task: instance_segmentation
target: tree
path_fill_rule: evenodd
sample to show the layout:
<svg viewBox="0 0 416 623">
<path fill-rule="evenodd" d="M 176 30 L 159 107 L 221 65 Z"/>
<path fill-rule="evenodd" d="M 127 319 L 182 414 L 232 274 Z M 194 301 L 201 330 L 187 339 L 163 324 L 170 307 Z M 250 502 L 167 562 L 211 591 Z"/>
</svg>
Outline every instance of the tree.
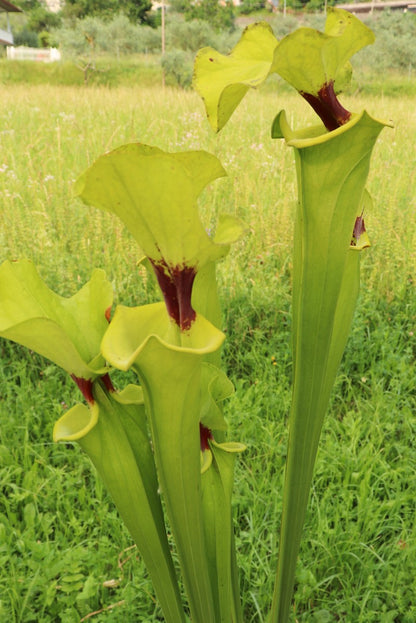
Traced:
<svg viewBox="0 0 416 623">
<path fill-rule="evenodd" d="M 243 1 L 240 7 L 240 12 L 243 14 L 249 14 L 263 9 L 266 8 L 266 4 L 265 0 L 243 0 Z"/>
<path fill-rule="evenodd" d="M 216 0 L 199 0 L 195 3 L 190 0 L 177 0 L 170 4 L 176 10 L 180 10 L 184 15 L 186 20 L 197 19 L 207 21 L 216 30 L 225 30 L 223 29 L 233 30 L 235 26 L 234 21 L 234 8 L 231 1 L 226 1 L 225 4 L 221 4 Z"/>
<path fill-rule="evenodd" d="M 95 17 L 109 18 L 114 16 L 114 13 L 119 12 L 120 8 L 124 3 L 116 0 L 66 0 L 63 10 L 64 17 L 75 18 L 83 18 L 88 16 Z"/>
<path fill-rule="evenodd" d="M 151 13 L 152 4 L 152 0 L 129 0 L 126 2 L 119 3 L 122 5 L 126 5 L 124 11 L 132 23 L 145 23 L 150 25 L 154 25 L 154 17 Z"/>
<path fill-rule="evenodd" d="M 49 30 L 55 28 L 59 27 L 61 23 L 61 19 L 59 15 L 48 10 L 42 5 L 38 2 L 38 6 L 34 7 L 28 14 L 28 25 L 29 29 L 37 33 L 44 31 L 49 32 Z"/>
<path fill-rule="evenodd" d="M 22 31 L 24 30 L 28 32 L 38 33 L 59 27 L 61 23 L 61 19 L 59 14 L 49 11 L 40 0 L 21 0 L 18 7 L 22 8 L 25 14 L 26 22 L 26 26 Z"/>
<path fill-rule="evenodd" d="M 152 5 L 152 0 L 66 0 L 63 10 L 63 15 L 68 18 L 73 19 L 82 19 L 86 17 L 98 17 L 104 19 L 112 19 L 118 13 L 124 13 L 132 23 L 136 23 L 147 24 L 152 26 L 156 25 L 156 20 L 154 15 L 151 11 Z M 34 0 L 27 0 L 30 2 Z"/>
</svg>

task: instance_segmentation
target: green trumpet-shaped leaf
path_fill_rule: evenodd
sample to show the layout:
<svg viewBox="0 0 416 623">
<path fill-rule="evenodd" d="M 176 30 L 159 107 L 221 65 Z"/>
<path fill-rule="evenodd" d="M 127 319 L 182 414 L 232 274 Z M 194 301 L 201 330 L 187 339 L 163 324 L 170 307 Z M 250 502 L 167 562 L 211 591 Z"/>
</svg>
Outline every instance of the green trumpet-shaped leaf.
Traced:
<svg viewBox="0 0 416 623">
<path fill-rule="evenodd" d="M 211 322 L 218 328 L 221 328 L 221 312 L 217 289 L 216 274 L 216 259 L 200 266 L 193 285 L 192 296 L 192 307 Z M 246 225 L 239 219 L 231 215 L 225 214 L 220 214 L 213 239 L 214 244 L 218 245 L 222 250 L 221 258 L 227 255 L 232 244 L 240 240 L 247 230 Z"/>
<path fill-rule="evenodd" d="M 243 235 L 247 232 L 247 227 L 241 220 L 234 216 L 229 214 L 220 214 L 219 217 L 214 238 L 214 243 L 216 244 L 225 246 L 226 252 L 227 254 L 231 245 L 241 239 Z"/>
<path fill-rule="evenodd" d="M 373 146 L 384 124 L 373 119 L 365 112 L 360 115 L 354 115 L 348 123 L 329 133 L 321 126 L 295 133 L 291 130 L 283 113 L 279 114 L 273 125 L 273 136 L 282 136 L 295 151 L 298 185 L 298 206 L 296 220 L 293 283 L 293 325 L 294 379 L 292 407 L 289 424 L 289 441 L 285 480 L 278 569 L 272 608 L 271 623 L 287 623 L 293 587 L 295 568 L 323 418 L 327 409 L 331 391 L 349 332 L 359 288 L 359 254 L 354 247 L 354 237 L 356 248 L 368 246 L 362 226 L 356 224 L 369 202 L 369 196 L 364 190 Z"/>
<path fill-rule="evenodd" d="M 231 501 L 234 473 L 234 465 L 236 453 L 243 451 L 246 447 L 242 444 L 229 442 L 218 444 L 211 437 L 203 454 L 209 456 L 208 462 L 209 466 L 202 473 L 202 500 L 207 559 L 213 588 L 217 620 L 223 623 L 235 622 L 242 623 L 242 613 L 238 596 L 233 589 L 235 568 L 234 563 L 233 531 Z"/>
<path fill-rule="evenodd" d="M 195 60 L 193 86 L 204 101 L 209 122 L 215 131 L 221 130 L 228 120 L 250 87 L 254 88 L 259 86 L 268 76 L 272 70 L 273 55 L 278 43 L 269 24 L 261 22 L 250 25 L 246 28 L 240 40 L 229 55 L 222 55 L 212 48 L 204 48 L 199 51 Z"/>
<path fill-rule="evenodd" d="M 201 372 L 201 403 L 200 420 L 202 424 L 210 430 L 221 431 L 226 430 L 227 426 L 222 411 L 220 407 L 220 403 L 231 395 L 234 391 L 233 383 L 229 380 L 225 373 L 215 366 L 209 363 L 204 363 Z"/>
<path fill-rule="evenodd" d="M 344 109 L 337 99 L 336 93 L 342 90 L 350 80 L 351 74 L 350 58 L 363 47 L 374 42 L 374 33 L 353 15 L 341 9 L 329 8 L 324 33 L 311 28 L 301 28 L 283 38 L 275 52 L 274 59 L 275 71 L 296 89 L 312 106 L 324 123 L 328 130 L 332 130 L 348 121 L 352 114 Z"/>
<path fill-rule="evenodd" d="M 129 385 L 122 393 L 110 392 L 97 379 L 92 388 L 94 403 L 88 407 L 80 404 L 69 410 L 54 425 L 54 441 L 77 441 L 92 461 L 111 495 L 124 522 L 134 539 L 149 572 L 166 621 L 172 623 L 184 623 L 185 619 L 176 578 L 167 539 L 154 462 L 148 436 L 141 388 Z"/>
<path fill-rule="evenodd" d="M 111 306 L 113 297 L 111 284 L 107 280 L 103 271 L 95 270 L 90 281 L 78 292 L 70 298 L 61 297 L 47 287 L 30 261 L 22 260 L 15 262 L 5 261 L 0 267 L 0 336 L 11 340 L 30 348 L 54 362 L 75 377 L 86 379 L 91 379 L 106 372 L 105 361 L 100 355 L 100 342 L 108 324 L 106 317 L 107 309 Z"/>
<path fill-rule="evenodd" d="M 199 268 L 195 278 L 192 291 L 191 305 L 194 310 L 203 316 L 218 328 L 222 329 L 222 316 L 217 284 L 216 267 L 217 261 L 212 261 Z M 248 229 L 242 221 L 231 215 L 222 215 L 219 216 L 214 238 L 214 242 L 223 246 L 228 254 L 231 245 L 241 239 Z M 207 355 L 206 360 L 218 367 L 221 365 L 221 351 L 217 350 Z"/>
<path fill-rule="evenodd" d="M 200 439 L 201 386 L 202 368 L 206 355 L 220 348 L 225 336 L 201 316 L 197 315 L 189 331 L 177 332 L 173 322 L 167 315 L 162 302 L 134 309 L 118 307 L 102 343 L 102 353 L 111 364 L 123 370 L 133 367 L 143 388 L 147 415 L 149 419 L 160 484 L 170 523 L 175 540 L 192 618 L 195 623 L 216 622 L 213 594 L 205 553 L 205 542 L 201 504 Z"/>
<path fill-rule="evenodd" d="M 217 440 L 221 442 L 225 442 L 225 436 L 228 426 L 223 414 L 222 403 L 227 398 L 234 392 L 234 388 L 233 384 L 222 370 L 207 361 L 205 356 L 205 360 L 202 365 L 201 374 L 201 396 L 200 417 L 201 453 L 201 470 L 204 471 L 202 462 L 211 460 L 211 453 L 202 451 L 205 446 L 203 439 L 204 431 L 214 432 Z"/>
</svg>

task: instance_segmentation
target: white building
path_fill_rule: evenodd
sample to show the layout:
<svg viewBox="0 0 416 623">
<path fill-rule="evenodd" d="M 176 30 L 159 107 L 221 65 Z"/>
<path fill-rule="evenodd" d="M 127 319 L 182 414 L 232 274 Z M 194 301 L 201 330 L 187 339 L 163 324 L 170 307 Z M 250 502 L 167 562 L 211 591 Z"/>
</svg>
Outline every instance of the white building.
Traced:
<svg viewBox="0 0 416 623">
<path fill-rule="evenodd" d="M 0 28 L 0 44 L 13 45 L 13 37 L 10 24 L 9 17 L 9 13 L 13 13 L 22 12 L 22 10 L 6 0 L 0 0 L 0 13 L 6 13 L 6 29 Z"/>
</svg>

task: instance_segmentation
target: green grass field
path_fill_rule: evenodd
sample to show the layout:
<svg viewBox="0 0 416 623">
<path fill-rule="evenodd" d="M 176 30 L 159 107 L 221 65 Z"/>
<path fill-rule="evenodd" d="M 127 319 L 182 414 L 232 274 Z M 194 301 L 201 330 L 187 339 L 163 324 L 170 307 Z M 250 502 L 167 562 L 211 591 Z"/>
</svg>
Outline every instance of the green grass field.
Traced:
<svg viewBox="0 0 416 623">
<path fill-rule="evenodd" d="M 152 300 L 156 294 L 135 265 L 141 254 L 132 239 L 110 215 L 85 207 L 72 195 L 73 180 L 101 153 L 128 141 L 141 141 L 167 150 L 206 149 L 219 156 L 229 175 L 204 191 L 200 205 L 206 227 L 214 227 L 219 212 L 234 213 L 246 221 L 249 232 L 220 266 L 219 276 L 227 338 L 223 362 L 237 389 L 227 406 L 231 438 L 248 446 L 237 467 L 234 502 L 245 623 L 264 623 L 270 603 L 277 549 L 291 384 L 290 307 L 292 228 L 296 190 L 292 151 L 269 137 L 270 125 L 279 108 L 285 108 L 295 126 L 314 118 L 300 98 L 289 93 L 250 92 L 223 131 L 215 137 L 206 122 L 202 104 L 194 93 L 155 87 L 115 89 L 12 85 L 2 88 L 0 103 L 0 259 L 32 258 L 48 285 L 63 295 L 71 295 L 88 279 L 93 266 L 104 268 L 115 286 L 116 301 L 134 305 Z M 366 98 L 348 97 L 343 101 L 355 111 L 364 107 L 376 117 L 393 121 L 394 129 L 384 129 L 375 151 L 368 186 L 374 198 L 374 212 L 365 216 L 372 246 L 363 256 L 361 293 L 351 335 L 335 387 L 331 407 L 324 426 L 298 568 L 293 621 L 312 623 L 416 623 L 416 150 L 416 120 L 413 97 L 390 99 L 379 95 Z M 162 620 L 145 570 L 104 489 L 77 446 L 52 443 L 52 425 L 64 409 L 81 399 L 77 389 L 61 371 L 24 348 L 0 341 L 0 621 L 19 623 L 130 623 Z"/>
</svg>

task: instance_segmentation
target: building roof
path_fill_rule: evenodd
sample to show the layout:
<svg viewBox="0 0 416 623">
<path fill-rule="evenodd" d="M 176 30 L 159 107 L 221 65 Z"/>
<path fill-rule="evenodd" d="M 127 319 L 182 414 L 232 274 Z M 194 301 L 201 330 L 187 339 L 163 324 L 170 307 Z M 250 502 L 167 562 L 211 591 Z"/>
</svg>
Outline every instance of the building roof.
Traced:
<svg viewBox="0 0 416 623">
<path fill-rule="evenodd" d="M 386 9 L 399 9 L 412 11 L 416 11 L 416 2 L 413 0 L 389 0 L 385 1 L 373 0 L 374 1 L 348 3 L 346 4 L 336 4 L 337 8 L 341 8 L 354 13 L 366 13 Z"/>
<path fill-rule="evenodd" d="M 20 8 L 14 5 L 6 0 L 0 0 L 0 12 L 3 11 L 11 13 L 12 12 L 24 12 Z"/>
</svg>

